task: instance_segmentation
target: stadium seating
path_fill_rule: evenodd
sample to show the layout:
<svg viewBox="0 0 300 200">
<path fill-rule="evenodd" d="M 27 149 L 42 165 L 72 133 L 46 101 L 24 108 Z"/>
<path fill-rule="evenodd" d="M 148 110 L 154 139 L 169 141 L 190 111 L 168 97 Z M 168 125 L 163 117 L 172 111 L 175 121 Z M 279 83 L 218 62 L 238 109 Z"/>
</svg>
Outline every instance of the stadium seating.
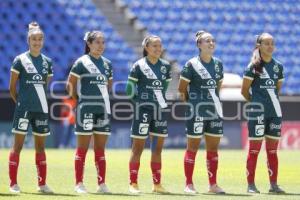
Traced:
<svg viewBox="0 0 300 200">
<path fill-rule="evenodd" d="M 132 48 L 130 48 L 112 27 L 99 10 L 98 11 L 91 0 L 78 0 L 74 1 L 62 0 L 51 0 L 47 1 L 39 0 L 21 0 L 17 1 L 11 0 L 0 1 L 0 41 L 1 39 L 0 48 L 1 53 L 0 56 L 0 90 L 8 90 L 10 67 L 15 56 L 27 50 L 28 48 L 26 40 L 27 34 L 27 25 L 32 21 L 37 21 L 41 26 L 45 33 L 45 44 L 43 53 L 52 58 L 55 75 L 53 80 L 65 80 L 72 64 L 79 56 L 83 54 L 84 48 L 84 44 L 83 37 L 85 32 L 91 30 L 99 30 L 103 31 L 106 37 L 106 49 L 104 56 L 111 60 L 114 68 L 114 80 L 126 80 L 129 72 L 129 63 L 134 61 L 137 57 Z M 64 90 L 64 85 L 57 85 L 56 90 Z M 124 86 L 122 87 L 117 87 L 117 91 L 124 91 Z"/>
<path fill-rule="evenodd" d="M 183 66 L 190 57 L 197 54 L 197 50 L 195 47 L 194 36 L 197 31 L 201 29 L 207 30 L 213 34 L 217 41 L 217 47 L 215 55 L 223 61 L 225 72 L 232 72 L 242 75 L 244 69 L 248 64 L 254 44 L 255 39 L 255 35 L 264 32 L 269 32 L 275 37 L 276 47 L 275 57 L 282 62 L 285 68 L 286 81 L 283 86 L 283 93 L 289 95 L 300 94 L 300 75 L 299 71 L 300 67 L 299 56 L 300 48 L 299 44 L 300 28 L 299 20 L 300 18 L 300 5 L 298 0 L 271 1 L 265 0 L 261 1 L 213 0 L 215 1 L 203 0 L 187 0 L 183 1 L 177 0 L 150 0 L 146 1 L 134 0 L 124 0 L 128 7 L 147 28 L 150 33 L 156 34 L 162 37 L 164 46 L 167 50 L 168 56 L 177 60 L 180 66 Z"/>
</svg>

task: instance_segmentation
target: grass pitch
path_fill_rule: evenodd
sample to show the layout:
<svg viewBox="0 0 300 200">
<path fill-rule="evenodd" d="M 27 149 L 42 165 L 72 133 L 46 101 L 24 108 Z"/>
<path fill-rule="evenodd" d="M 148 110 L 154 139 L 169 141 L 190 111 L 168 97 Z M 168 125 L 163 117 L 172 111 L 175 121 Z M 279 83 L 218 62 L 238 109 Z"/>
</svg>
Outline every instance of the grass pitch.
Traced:
<svg viewBox="0 0 300 200">
<path fill-rule="evenodd" d="M 194 175 L 194 183 L 196 188 L 200 194 L 193 196 L 185 195 L 183 192 L 184 185 L 183 160 L 184 150 L 163 150 L 162 185 L 172 193 L 169 195 L 157 195 L 151 193 L 152 182 L 150 166 L 150 150 L 145 150 L 142 156 L 139 178 L 139 185 L 143 194 L 138 196 L 130 195 L 128 191 L 128 162 L 130 150 L 107 150 L 106 154 L 107 166 L 107 173 L 106 182 L 112 193 L 111 195 L 100 195 L 95 193 L 97 184 L 96 171 L 94 164 L 92 148 L 89 150 L 86 161 L 85 170 L 84 182 L 89 192 L 87 195 L 77 195 L 74 191 L 74 150 L 61 150 L 51 149 L 47 150 L 48 175 L 47 180 L 48 185 L 54 190 L 55 195 L 44 195 L 36 192 L 37 181 L 34 154 L 34 150 L 23 150 L 21 154 L 18 178 L 18 183 L 22 191 L 21 195 L 14 195 L 8 192 L 8 158 L 9 150 L 1 150 L 0 151 L 0 199 L 24 199 L 28 200 L 35 199 L 39 200 L 46 199 L 60 200 L 71 199 L 110 199 L 126 200 L 131 199 L 163 199 L 167 200 L 172 199 L 228 199 L 232 200 L 245 199 L 300 199 L 300 155 L 299 151 L 279 151 L 279 184 L 286 190 L 287 194 L 283 195 L 271 195 L 267 193 L 269 188 L 265 151 L 261 152 L 258 160 L 256 178 L 256 184 L 258 188 L 262 193 L 254 195 L 246 194 L 246 182 L 245 169 L 246 151 L 238 150 L 224 150 L 219 152 L 218 184 L 227 192 L 227 195 L 211 195 L 206 193 L 208 182 L 205 163 L 205 151 L 198 152 Z"/>
</svg>

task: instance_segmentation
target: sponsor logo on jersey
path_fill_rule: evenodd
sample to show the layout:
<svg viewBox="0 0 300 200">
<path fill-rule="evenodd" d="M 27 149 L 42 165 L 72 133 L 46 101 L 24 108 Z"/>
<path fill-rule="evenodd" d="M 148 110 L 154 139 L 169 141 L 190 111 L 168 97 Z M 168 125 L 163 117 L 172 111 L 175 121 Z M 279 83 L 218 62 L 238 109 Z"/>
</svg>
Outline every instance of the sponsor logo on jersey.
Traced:
<svg viewBox="0 0 300 200">
<path fill-rule="evenodd" d="M 102 84 L 102 85 L 106 84 L 107 79 L 105 75 L 100 74 L 98 75 L 97 75 L 95 79 L 97 80 L 92 80 L 91 79 L 90 84 Z"/>
<path fill-rule="evenodd" d="M 256 125 L 255 128 L 255 135 L 258 136 L 263 136 L 264 134 L 264 129 L 265 131 L 264 125 Z"/>
<path fill-rule="evenodd" d="M 205 83 L 208 85 L 201 85 L 201 88 L 204 89 L 214 89 L 218 86 L 216 86 L 216 81 L 214 79 L 210 79 Z"/>
<path fill-rule="evenodd" d="M 162 84 L 163 83 L 159 80 L 155 80 L 153 81 L 151 87 L 150 85 L 146 85 L 147 90 L 148 89 L 152 89 L 159 90 L 163 89 Z"/>
<path fill-rule="evenodd" d="M 83 122 L 83 129 L 86 130 L 92 130 L 93 126 L 93 119 L 84 119 Z"/>
<path fill-rule="evenodd" d="M 35 120 L 35 125 L 38 126 L 47 126 L 48 124 L 48 120 L 47 119 L 45 120 Z"/>
<path fill-rule="evenodd" d="M 162 127 L 166 127 L 167 125 L 167 121 L 156 121 L 155 124 L 156 127 L 160 127 L 158 126 Z"/>
<path fill-rule="evenodd" d="M 280 72 L 279 71 L 279 68 L 277 64 L 276 63 L 273 67 L 273 71 L 276 73 Z"/>
<path fill-rule="evenodd" d="M 36 74 L 32 77 L 32 81 L 28 80 L 26 80 L 26 83 L 29 84 L 45 84 L 46 83 L 43 79 L 42 75 L 38 74 Z"/>
<path fill-rule="evenodd" d="M 139 126 L 139 134 L 142 135 L 146 135 L 148 132 L 149 124 L 145 123 L 140 123 Z"/>
<path fill-rule="evenodd" d="M 20 118 L 18 122 L 18 129 L 23 130 L 27 130 L 28 128 L 28 126 L 29 120 L 24 118 Z"/>
<path fill-rule="evenodd" d="M 33 67 L 31 67 L 31 63 L 27 63 L 24 65 L 27 65 L 27 67 L 24 67 L 27 69 L 27 73 L 35 73 L 35 68 Z"/>
<path fill-rule="evenodd" d="M 222 127 L 223 123 L 222 121 L 218 122 L 211 122 L 210 124 L 211 128 L 218 127 Z"/>
<path fill-rule="evenodd" d="M 42 80 L 42 76 L 39 74 L 35 74 L 32 79 L 36 81 L 38 81 Z"/>
<path fill-rule="evenodd" d="M 161 73 L 166 74 L 167 72 L 167 70 L 165 66 L 161 66 L 161 70 L 160 68 Z"/>
<path fill-rule="evenodd" d="M 195 134 L 199 134 L 203 132 L 203 122 L 195 122 L 194 124 L 193 131 Z"/>
<path fill-rule="evenodd" d="M 261 84 L 260 88 L 271 89 L 272 89 L 276 88 L 275 83 L 272 79 L 268 79 L 265 81 L 265 85 L 263 87 Z"/>
<path fill-rule="evenodd" d="M 281 124 L 277 124 L 271 123 L 270 125 L 270 129 L 281 129 Z"/>
</svg>

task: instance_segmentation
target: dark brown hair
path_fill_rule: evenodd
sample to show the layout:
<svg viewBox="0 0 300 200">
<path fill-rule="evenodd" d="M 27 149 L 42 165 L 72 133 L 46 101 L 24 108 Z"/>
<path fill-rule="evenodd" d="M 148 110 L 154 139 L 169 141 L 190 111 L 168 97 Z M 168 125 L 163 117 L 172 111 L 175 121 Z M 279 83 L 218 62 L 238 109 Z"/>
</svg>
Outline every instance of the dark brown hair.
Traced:
<svg viewBox="0 0 300 200">
<path fill-rule="evenodd" d="M 143 51 L 143 57 L 145 57 L 149 54 L 148 53 L 145 48 L 147 45 L 148 47 L 148 45 L 150 41 L 151 40 L 155 38 L 156 38 L 160 39 L 161 38 L 155 35 L 148 35 L 150 36 L 146 36 L 143 41 L 142 43 Z"/>
<path fill-rule="evenodd" d="M 263 68 L 264 62 L 261 56 L 260 49 L 259 51 L 259 46 L 261 45 L 263 38 L 264 35 L 268 33 L 263 33 L 259 35 L 258 35 L 256 39 L 255 49 L 253 51 L 251 59 L 251 63 L 253 64 L 254 68 L 256 74 L 259 74 L 263 72 Z"/>
<path fill-rule="evenodd" d="M 93 31 L 91 32 L 87 32 L 84 37 L 85 43 L 86 41 L 85 46 L 85 50 L 84 54 L 88 54 L 90 51 L 90 47 L 89 49 L 88 43 L 92 43 L 97 37 L 103 37 L 104 39 L 104 34 L 100 31 Z"/>
</svg>

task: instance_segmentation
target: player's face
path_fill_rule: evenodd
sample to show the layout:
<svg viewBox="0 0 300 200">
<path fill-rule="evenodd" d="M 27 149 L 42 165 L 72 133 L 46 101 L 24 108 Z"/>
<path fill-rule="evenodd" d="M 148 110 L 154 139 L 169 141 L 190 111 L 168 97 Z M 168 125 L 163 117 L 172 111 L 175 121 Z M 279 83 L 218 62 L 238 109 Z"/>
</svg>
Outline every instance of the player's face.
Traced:
<svg viewBox="0 0 300 200">
<path fill-rule="evenodd" d="M 29 46 L 30 50 L 36 52 L 40 52 L 43 46 L 44 41 L 44 37 L 42 33 L 37 33 L 39 34 L 34 34 L 30 35 L 29 40 Z"/>
<path fill-rule="evenodd" d="M 97 57 L 102 55 L 104 51 L 105 47 L 105 42 L 103 37 L 102 36 L 98 36 L 100 37 L 96 37 L 90 44 L 89 42 L 90 53 L 93 55 L 97 56 Z"/>
<path fill-rule="evenodd" d="M 275 47 L 273 37 L 270 35 L 267 36 L 262 38 L 261 44 L 260 44 L 259 48 L 262 55 L 265 55 L 269 57 L 272 57 L 272 55 L 274 51 Z"/>
<path fill-rule="evenodd" d="M 155 39 L 151 39 L 148 44 L 145 48 L 148 53 L 148 56 L 158 59 L 159 59 L 162 53 L 162 47 L 161 40 L 158 38 L 153 38 Z"/>
<path fill-rule="evenodd" d="M 202 49 L 201 50 L 201 53 L 206 54 L 212 55 L 214 53 L 215 47 L 215 40 L 211 34 L 207 33 L 205 33 L 201 38 L 201 39 L 198 43 L 198 48 Z"/>
</svg>

